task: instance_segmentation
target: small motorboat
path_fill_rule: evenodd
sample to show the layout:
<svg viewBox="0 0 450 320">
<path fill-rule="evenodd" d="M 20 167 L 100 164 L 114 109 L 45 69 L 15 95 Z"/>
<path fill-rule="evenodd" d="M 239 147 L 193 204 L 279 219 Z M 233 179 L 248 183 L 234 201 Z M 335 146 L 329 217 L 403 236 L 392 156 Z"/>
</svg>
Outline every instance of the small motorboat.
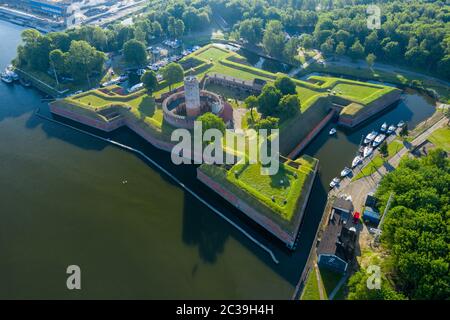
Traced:
<svg viewBox="0 0 450 320">
<path fill-rule="evenodd" d="M 390 125 L 387 130 L 387 134 L 391 134 L 395 132 L 396 128 L 396 126 L 394 125 Z"/>
<path fill-rule="evenodd" d="M 341 177 L 346 177 L 353 171 L 350 168 L 346 167 L 341 171 L 340 175 L 341 173 Z"/>
<path fill-rule="evenodd" d="M 23 78 L 19 78 L 21 79 L 19 80 L 22 86 L 23 85 L 25 87 L 31 87 L 32 85 L 32 83 L 28 80 Z"/>
<path fill-rule="evenodd" d="M 405 122 L 404 121 L 400 121 L 397 125 L 398 128 L 401 128 L 405 126 Z"/>
<path fill-rule="evenodd" d="M 385 123 L 387 122 L 383 123 L 380 129 L 381 132 L 386 132 L 386 131 L 388 127 L 387 123 Z"/>
<path fill-rule="evenodd" d="M 378 133 L 379 132 L 373 131 L 367 135 L 364 140 L 364 144 L 367 144 L 371 142 L 377 137 Z"/>
<path fill-rule="evenodd" d="M 0 79 L 4 82 L 8 84 L 10 84 L 14 81 L 13 80 L 10 75 L 4 72 L 4 73 L 1 74 Z"/>
<path fill-rule="evenodd" d="M 337 130 L 334 128 L 333 128 L 329 131 L 329 135 L 333 135 L 336 134 Z"/>
<path fill-rule="evenodd" d="M 358 156 L 355 157 L 352 162 L 352 168 L 354 168 L 360 164 L 361 164 L 361 163 L 363 159 L 362 157 L 358 155 Z"/>
<path fill-rule="evenodd" d="M 364 148 L 363 154 L 364 158 L 368 157 L 369 156 L 373 153 L 373 148 L 369 146 L 368 146 Z"/>
<path fill-rule="evenodd" d="M 374 148 L 378 146 L 383 142 L 386 137 L 386 135 L 382 134 L 381 134 L 377 136 L 374 140 L 372 144 L 372 145 Z"/>
<path fill-rule="evenodd" d="M 330 188 L 333 188 L 339 185 L 340 181 L 340 179 L 336 177 L 330 182 Z"/>
</svg>

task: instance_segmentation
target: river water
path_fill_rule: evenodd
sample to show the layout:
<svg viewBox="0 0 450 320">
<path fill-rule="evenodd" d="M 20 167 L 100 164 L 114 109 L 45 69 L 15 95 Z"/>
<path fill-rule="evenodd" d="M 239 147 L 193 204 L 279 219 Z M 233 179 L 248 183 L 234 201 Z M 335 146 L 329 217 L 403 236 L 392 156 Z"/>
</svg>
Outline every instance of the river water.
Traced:
<svg viewBox="0 0 450 320">
<path fill-rule="evenodd" d="M 169 155 L 150 146 L 127 129 L 120 129 L 111 134 L 112 139 L 137 147 L 170 171 L 263 243 L 272 249 L 280 262 L 277 266 L 267 254 L 214 213 L 185 192 L 169 178 L 135 155 L 86 135 L 44 120 L 33 114 L 38 107 L 45 113 L 49 110 L 36 90 L 0 83 L 0 298 L 162 298 L 221 298 L 225 299 L 258 298 L 290 299 L 306 260 L 325 202 L 328 183 L 352 158 L 362 134 L 385 121 L 407 120 L 411 127 L 434 112 L 430 102 L 415 93 L 405 95 L 405 100 L 370 124 L 348 134 L 340 130 L 336 138 L 329 138 L 325 129 L 304 152 L 320 159 L 320 174 L 315 183 L 302 227 L 297 250 L 293 253 L 249 221 L 241 214 L 195 180 L 195 168 L 191 166 L 178 167 L 171 164 Z M 6 66 L 15 55 L 15 49 L 20 41 L 20 27 L 0 21 L 0 67 Z M 81 268 L 82 290 L 69 292 L 66 287 L 66 267 L 77 264 Z"/>
</svg>

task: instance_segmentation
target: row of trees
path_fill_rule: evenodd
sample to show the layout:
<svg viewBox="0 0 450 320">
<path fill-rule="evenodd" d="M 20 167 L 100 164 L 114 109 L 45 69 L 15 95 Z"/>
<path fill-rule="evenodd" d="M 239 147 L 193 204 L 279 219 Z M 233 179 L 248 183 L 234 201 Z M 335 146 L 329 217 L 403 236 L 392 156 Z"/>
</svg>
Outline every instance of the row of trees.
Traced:
<svg viewBox="0 0 450 320">
<path fill-rule="evenodd" d="M 389 270 L 385 270 L 389 274 L 394 287 L 390 286 L 387 279 L 383 278 L 382 290 L 368 290 L 366 282 L 368 275 L 363 269 L 350 278 L 349 285 L 349 298 L 356 299 L 396 299 L 404 297 L 415 299 L 448 299 L 450 295 L 450 277 L 449 273 L 450 259 L 450 247 L 448 229 L 450 221 L 450 198 L 449 194 L 450 178 L 450 164 L 445 151 L 437 149 L 429 151 L 429 155 L 421 159 L 403 159 L 396 170 L 386 175 L 381 181 L 376 195 L 379 200 L 381 212 L 386 205 L 389 197 L 393 192 L 394 197 L 390 208 L 383 224 L 382 243 L 389 250 L 392 259 L 389 263 Z"/>
<path fill-rule="evenodd" d="M 371 54 L 382 61 L 407 64 L 414 67 L 431 71 L 448 78 L 450 74 L 450 34 L 448 25 L 450 18 L 449 8 L 439 1 L 432 3 L 401 0 L 380 2 L 381 14 L 381 29 L 370 30 L 367 26 L 367 5 L 352 5 L 344 8 L 348 1 L 326 1 L 326 5 L 321 1 L 270 2 L 264 0 L 256 1 L 234 1 L 225 5 L 222 0 L 213 0 L 212 9 L 220 8 L 221 13 L 236 23 L 234 31 L 238 37 L 253 44 L 261 43 L 267 54 L 290 61 L 295 57 L 299 46 L 319 49 L 326 54 L 346 55 L 354 59 L 361 59 Z M 305 11 L 309 4 L 321 5 L 323 10 Z M 285 36 L 285 32 L 292 34 L 301 34 L 301 36 L 290 38 Z M 367 4 L 371 1 L 352 1 L 358 3 Z M 230 10 L 234 10 L 239 13 L 234 15 Z"/>
<path fill-rule="evenodd" d="M 90 76 L 94 73 L 98 73 L 102 71 L 104 63 L 106 60 L 106 55 L 84 40 L 77 40 L 65 41 L 67 34 L 64 36 L 59 36 L 64 33 L 42 35 L 36 30 L 29 29 L 22 33 L 22 43 L 18 48 L 18 55 L 14 63 L 20 67 L 42 72 L 52 71 L 58 76 L 65 75 L 70 76 L 79 81 L 86 81 L 90 84 Z"/>
</svg>

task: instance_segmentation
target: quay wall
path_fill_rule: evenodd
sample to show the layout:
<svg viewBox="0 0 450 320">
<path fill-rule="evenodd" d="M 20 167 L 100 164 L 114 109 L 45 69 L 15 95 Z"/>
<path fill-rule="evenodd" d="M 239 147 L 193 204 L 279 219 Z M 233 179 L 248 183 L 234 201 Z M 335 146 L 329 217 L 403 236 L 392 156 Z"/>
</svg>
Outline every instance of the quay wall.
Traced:
<svg viewBox="0 0 450 320">
<path fill-rule="evenodd" d="M 378 113 L 382 111 L 396 102 L 401 98 L 401 90 L 395 90 L 388 93 L 382 97 L 372 102 L 366 106 L 364 108 L 357 116 L 345 115 L 340 115 L 339 117 L 338 124 L 347 127 L 352 128 L 363 122 Z"/>
<path fill-rule="evenodd" d="M 316 176 L 318 165 L 317 163 L 306 187 L 307 188 L 306 192 L 305 201 L 297 208 L 297 212 L 293 219 L 294 228 L 291 231 L 284 228 L 260 212 L 236 194 L 230 191 L 222 184 L 217 182 L 203 172 L 202 172 L 200 168 L 197 169 L 197 178 L 203 183 L 219 195 L 237 208 L 247 216 L 280 240 L 290 249 L 295 249 L 296 241 L 303 217 Z"/>
</svg>

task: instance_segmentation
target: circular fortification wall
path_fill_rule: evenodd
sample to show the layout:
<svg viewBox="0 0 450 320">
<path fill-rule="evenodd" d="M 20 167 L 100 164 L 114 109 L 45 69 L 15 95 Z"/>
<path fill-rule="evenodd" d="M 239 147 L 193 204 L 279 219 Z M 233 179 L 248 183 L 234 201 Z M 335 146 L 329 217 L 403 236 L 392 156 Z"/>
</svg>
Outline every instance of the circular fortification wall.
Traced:
<svg viewBox="0 0 450 320">
<path fill-rule="evenodd" d="M 212 92 L 204 90 L 199 91 L 200 104 L 198 108 L 198 112 L 195 112 L 195 116 L 191 116 L 187 113 L 193 114 L 190 112 L 186 112 L 192 110 L 186 110 L 191 106 L 186 106 L 185 91 L 177 92 L 167 97 L 162 103 L 162 107 L 164 119 L 166 121 L 174 127 L 190 129 L 194 128 L 194 121 L 198 116 L 207 112 L 211 112 L 224 119 L 227 123 L 230 119 L 226 116 L 227 112 L 224 112 L 226 107 L 220 96 Z"/>
</svg>

